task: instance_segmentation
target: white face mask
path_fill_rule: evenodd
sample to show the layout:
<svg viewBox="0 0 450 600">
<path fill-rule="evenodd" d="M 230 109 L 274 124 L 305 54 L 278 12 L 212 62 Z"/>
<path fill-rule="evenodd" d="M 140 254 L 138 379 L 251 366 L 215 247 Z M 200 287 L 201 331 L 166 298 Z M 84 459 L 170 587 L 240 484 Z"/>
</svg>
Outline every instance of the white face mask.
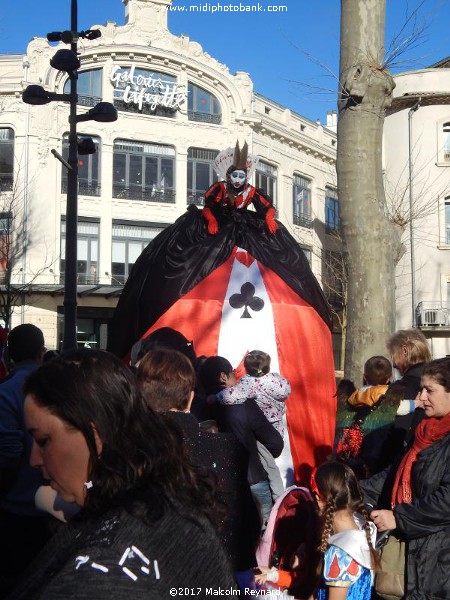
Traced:
<svg viewBox="0 0 450 600">
<path fill-rule="evenodd" d="M 234 189 L 238 189 L 242 187 L 245 183 L 246 179 L 246 172 L 242 170 L 234 170 L 234 171 L 230 173 L 230 180 L 231 184 Z"/>
</svg>

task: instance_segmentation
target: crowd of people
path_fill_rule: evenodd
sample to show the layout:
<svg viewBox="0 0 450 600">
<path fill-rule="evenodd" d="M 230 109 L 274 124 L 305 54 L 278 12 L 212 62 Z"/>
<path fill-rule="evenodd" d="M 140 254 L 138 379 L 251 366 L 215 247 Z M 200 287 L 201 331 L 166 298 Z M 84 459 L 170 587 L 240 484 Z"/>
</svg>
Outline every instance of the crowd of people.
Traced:
<svg viewBox="0 0 450 600">
<path fill-rule="evenodd" d="M 108 352 L 86 349 L 47 356 L 42 331 L 31 324 L 16 326 L 8 335 L 7 352 L 12 368 L 0 386 L 0 597 L 9 599 L 166 598 L 181 595 L 271 595 L 322 600 L 365 600 L 379 595 L 409 599 L 450 598 L 448 569 L 450 518 L 450 358 L 432 360 L 427 341 L 418 329 L 398 331 L 387 342 L 388 356 L 367 357 L 360 389 L 347 379 L 338 383 L 336 436 L 332 454 L 314 471 L 309 488 L 285 487 L 275 460 L 282 452 L 289 381 L 270 370 L 270 355 L 260 350 L 249 351 L 244 360 L 245 375 L 238 380 L 226 356 L 196 357 L 193 343 L 174 329 L 162 328 L 151 333 L 132 350 L 130 366 Z M 398 592 L 389 594 L 376 585 L 389 568 L 381 541 L 394 540 L 404 549 Z M 394 381 L 394 368 L 401 376 Z"/>
</svg>

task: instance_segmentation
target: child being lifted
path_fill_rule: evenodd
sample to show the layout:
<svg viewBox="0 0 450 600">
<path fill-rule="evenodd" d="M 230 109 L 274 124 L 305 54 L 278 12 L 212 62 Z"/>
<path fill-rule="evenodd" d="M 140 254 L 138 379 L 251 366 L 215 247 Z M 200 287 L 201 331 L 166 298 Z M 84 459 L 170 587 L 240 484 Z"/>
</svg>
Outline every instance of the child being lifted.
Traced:
<svg viewBox="0 0 450 600">
<path fill-rule="evenodd" d="M 216 394 L 216 400 L 223 405 L 244 403 L 247 398 L 254 398 L 257 404 L 268 420 L 284 438 L 285 427 L 283 421 L 283 417 L 286 411 L 285 401 L 291 392 L 289 381 L 277 373 L 270 372 L 270 357 L 267 353 L 257 350 L 253 350 L 247 354 L 244 360 L 244 366 L 246 373 L 237 383 L 233 373 L 226 383 L 228 386 Z M 274 502 L 285 491 L 279 470 L 272 456 L 264 446 L 258 442 L 258 451 L 261 462 L 268 475 L 272 496 Z"/>
</svg>

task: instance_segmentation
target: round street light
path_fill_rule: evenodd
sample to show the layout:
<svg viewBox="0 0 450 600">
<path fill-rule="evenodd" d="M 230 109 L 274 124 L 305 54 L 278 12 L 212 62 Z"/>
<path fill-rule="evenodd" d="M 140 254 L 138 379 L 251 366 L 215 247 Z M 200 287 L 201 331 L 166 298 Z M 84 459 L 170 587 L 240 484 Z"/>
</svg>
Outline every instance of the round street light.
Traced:
<svg viewBox="0 0 450 600">
<path fill-rule="evenodd" d="M 66 72 L 72 74 L 77 71 L 80 66 L 80 61 L 76 54 L 72 50 L 66 49 L 59 49 L 50 60 L 50 65 L 57 70 Z"/>
<path fill-rule="evenodd" d="M 22 92 L 22 98 L 25 103 L 33 105 L 42 105 L 50 103 L 52 100 L 51 94 L 47 91 L 41 86 L 37 85 L 30 85 Z"/>
<path fill-rule="evenodd" d="M 108 102 L 99 102 L 92 108 L 84 114 L 75 116 L 76 122 L 80 122 L 84 121 L 93 120 L 99 122 L 112 122 L 117 120 L 118 116 L 117 110 L 114 105 Z"/>
</svg>

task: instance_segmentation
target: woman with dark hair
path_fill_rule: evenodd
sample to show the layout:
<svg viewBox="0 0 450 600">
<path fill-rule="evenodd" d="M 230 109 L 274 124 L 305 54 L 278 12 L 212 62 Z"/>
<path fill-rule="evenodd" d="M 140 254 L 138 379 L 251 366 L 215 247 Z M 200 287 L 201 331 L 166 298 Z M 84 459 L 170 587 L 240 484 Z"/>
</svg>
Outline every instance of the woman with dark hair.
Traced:
<svg viewBox="0 0 450 600">
<path fill-rule="evenodd" d="M 208 518 L 212 513 L 213 485 L 206 476 L 200 474 L 187 458 L 178 432 L 154 413 L 146 404 L 131 373 L 120 360 L 104 352 L 80 350 L 63 355 L 43 365 L 27 381 L 25 410 L 27 427 L 34 438 L 31 464 L 42 469 L 44 475 L 63 500 L 76 502 L 81 508 L 79 514 L 51 540 L 31 566 L 23 583 L 12 592 L 11 598 L 79 599 L 166 598 L 172 588 L 231 588 L 234 584 L 232 573 Z"/>
<path fill-rule="evenodd" d="M 425 416 L 416 428 L 414 442 L 397 469 L 391 496 L 392 510 L 373 510 L 371 516 L 379 531 L 395 530 L 395 535 L 406 541 L 406 588 L 405 598 L 412 600 L 431 598 L 450 598 L 449 560 L 450 550 L 450 357 L 432 361 L 423 367 L 420 398 L 423 404 Z M 383 473 L 363 483 L 366 499 L 376 505 L 387 473 Z"/>
</svg>

